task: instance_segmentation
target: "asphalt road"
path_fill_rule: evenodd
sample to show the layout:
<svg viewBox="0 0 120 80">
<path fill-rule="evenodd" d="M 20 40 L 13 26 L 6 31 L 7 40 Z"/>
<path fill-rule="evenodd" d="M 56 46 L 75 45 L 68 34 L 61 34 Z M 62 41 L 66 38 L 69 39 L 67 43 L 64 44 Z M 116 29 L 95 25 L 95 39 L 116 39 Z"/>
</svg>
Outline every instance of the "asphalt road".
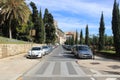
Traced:
<svg viewBox="0 0 120 80">
<path fill-rule="evenodd" d="M 62 46 L 60 46 L 55 49 L 48 55 L 37 65 L 33 68 L 26 72 L 23 76 L 23 80 L 120 80 L 118 77 L 118 79 L 116 78 L 103 76 L 105 77 L 101 76 L 103 77 L 99 76 L 95 76 L 95 74 L 93 77 L 93 73 L 89 70 L 84 68 L 75 62 L 78 60 L 71 54 L 70 53 L 70 52 L 63 49 Z M 95 72 L 94 70 L 93 72 Z"/>
</svg>

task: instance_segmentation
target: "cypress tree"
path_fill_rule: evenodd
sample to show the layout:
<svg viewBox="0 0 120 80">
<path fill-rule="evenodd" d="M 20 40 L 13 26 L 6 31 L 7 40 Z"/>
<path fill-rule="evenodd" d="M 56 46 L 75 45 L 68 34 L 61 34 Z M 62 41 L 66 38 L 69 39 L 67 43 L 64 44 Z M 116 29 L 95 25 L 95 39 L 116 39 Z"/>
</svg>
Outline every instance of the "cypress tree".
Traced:
<svg viewBox="0 0 120 80">
<path fill-rule="evenodd" d="M 54 45 L 56 38 L 56 31 L 54 23 L 54 19 L 51 13 L 49 13 L 48 18 L 49 23 L 48 21 L 49 25 L 49 30 L 50 28 L 49 33 L 51 34 L 48 34 L 48 38 L 47 38 L 49 42 L 50 39 L 50 43 L 53 43 Z"/>
<path fill-rule="evenodd" d="M 34 39 L 35 37 L 34 41 L 37 43 L 41 43 L 41 30 L 39 17 L 37 8 L 35 4 L 36 3 L 31 2 L 30 4 L 33 10 L 32 19 L 32 20 L 34 24 L 35 34 Z"/>
<path fill-rule="evenodd" d="M 32 13 L 29 17 L 29 19 L 27 23 L 28 27 L 28 29 L 29 41 L 33 41 L 33 37 L 31 32 L 29 31 L 33 29 L 34 25 L 32 21 Z"/>
<path fill-rule="evenodd" d="M 56 33 L 55 35 L 56 31 L 54 23 L 54 19 L 51 13 L 50 14 L 47 8 L 45 10 L 43 21 L 44 21 L 45 29 L 46 37 L 46 41 L 47 45 L 49 43 L 55 43 L 56 37 Z"/>
<path fill-rule="evenodd" d="M 120 56 L 120 16 L 119 9 L 119 5 L 116 1 L 116 0 L 114 2 L 113 8 L 112 19 L 112 29 L 114 42 L 115 49 L 117 54 Z"/>
<path fill-rule="evenodd" d="M 40 22 L 40 26 L 41 30 L 40 33 L 41 37 L 40 35 L 41 39 L 40 37 L 40 43 L 45 43 L 45 29 L 42 17 L 42 13 L 40 8 L 39 16 Z"/>
<path fill-rule="evenodd" d="M 47 8 L 46 7 L 44 14 L 43 23 L 44 21 L 45 27 L 47 25 L 48 21 L 48 16 L 49 12 Z"/>
<path fill-rule="evenodd" d="M 76 29 L 76 33 L 75 42 L 76 46 L 78 43 L 78 33 Z"/>
<path fill-rule="evenodd" d="M 100 22 L 99 35 L 98 50 L 103 50 L 104 48 L 105 41 L 104 40 L 104 35 L 105 37 L 104 33 L 105 33 L 104 20 L 103 12 L 102 11 Z"/>
<path fill-rule="evenodd" d="M 78 43 L 83 44 L 83 34 L 81 29 L 80 36 L 80 42 Z"/>
<path fill-rule="evenodd" d="M 48 26 L 49 28 L 48 20 L 48 16 L 49 12 L 47 8 L 46 7 L 44 14 L 43 20 L 45 29 L 45 41 L 46 43 L 50 43 L 51 42 L 46 39 L 49 37 L 47 37 L 49 33 L 48 29 L 49 31 Z"/>
<path fill-rule="evenodd" d="M 71 45 L 74 45 L 74 35 L 72 35 L 71 41 Z"/>
<path fill-rule="evenodd" d="M 68 45 L 71 45 L 71 37 L 69 37 L 68 40 L 68 42 L 69 40 Z"/>
<path fill-rule="evenodd" d="M 88 24 L 86 27 L 86 31 L 85 40 L 85 44 L 88 45 L 89 45 L 89 33 Z"/>
</svg>

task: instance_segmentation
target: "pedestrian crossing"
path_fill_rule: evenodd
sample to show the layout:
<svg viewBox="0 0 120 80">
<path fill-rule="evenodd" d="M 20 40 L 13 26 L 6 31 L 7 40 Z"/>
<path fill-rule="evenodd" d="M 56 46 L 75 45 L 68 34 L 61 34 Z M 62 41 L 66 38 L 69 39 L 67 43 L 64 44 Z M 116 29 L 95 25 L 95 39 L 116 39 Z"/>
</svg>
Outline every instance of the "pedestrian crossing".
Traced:
<svg viewBox="0 0 120 80">
<path fill-rule="evenodd" d="M 87 75 L 83 72 L 85 71 L 82 71 L 82 70 L 76 62 L 58 62 L 60 61 L 54 62 L 55 61 L 51 62 L 53 61 L 50 62 L 48 61 L 44 63 L 40 65 L 40 66 L 37 72 L 35 73 L 38 75 L 42 75 L 46 76 L 44 75 L 49 76 L 47 75 L 52 76 L 56 75 L 65 76 L 72 76 L 70 75 L 79 76 L 83 76 Z"/>
<path fill-rule="evenodd" d="M 37 68 L 38 69 L 34 68 L 37 70 L 32 70 L 35 72 L 30 72 L 33 74 L 29 74 L 25 76 L 23 80 L 32 80 L 30 79 L 35 80 L 40 80 L 38 79 L 43 80 L 120 80 L 120 79 L 115 76 L 111 77 L 113 76 L 106 76 L 101 74 L 100 72 L 90 69 L 91 72 L 96 73 L 96 75 L 90 75 L 85 73 L 84 70 L 85 69 L 83 69 L 74 61 L 63 61 L 65 62 L 61 61 L 46 61 L 44 62 L 43 62 L 36 66 Z"/>
</svg>

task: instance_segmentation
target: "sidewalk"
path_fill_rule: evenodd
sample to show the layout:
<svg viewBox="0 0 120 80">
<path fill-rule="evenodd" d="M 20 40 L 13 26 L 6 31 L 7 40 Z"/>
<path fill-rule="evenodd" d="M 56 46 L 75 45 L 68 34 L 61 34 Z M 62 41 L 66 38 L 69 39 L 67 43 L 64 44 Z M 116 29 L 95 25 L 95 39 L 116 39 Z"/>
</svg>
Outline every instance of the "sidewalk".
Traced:
<svg viewBox="0 0 120 80">
<path fill-rule="evenodd" d="M 120 61 L 118 61 L 110 59 L 106 59 L 101 57 L 95 56 L 95 59 L 94 60 L 90 59 L 84 59 L 78 60 L 78 62 L 80 65 L 81 66 L 82 66 L 91 70 L 92 68 L 92 70 L 96 70 L 103 73 L 104 74 L 109 74 L 120 75 Z"/>
<path fill-rule="evenodd" d="M 25 59 L 27 58 L 23 56 L 25 56 L 25 52 L 24 54 L 20 54 L 20 55 L 13 56 L 6 58 L 0 59 L 0 80 L 15 80 L 28 70 L 32 67 L 36 65 L 36 64 L 40 62 L 41 59 Z"/>
</svg>

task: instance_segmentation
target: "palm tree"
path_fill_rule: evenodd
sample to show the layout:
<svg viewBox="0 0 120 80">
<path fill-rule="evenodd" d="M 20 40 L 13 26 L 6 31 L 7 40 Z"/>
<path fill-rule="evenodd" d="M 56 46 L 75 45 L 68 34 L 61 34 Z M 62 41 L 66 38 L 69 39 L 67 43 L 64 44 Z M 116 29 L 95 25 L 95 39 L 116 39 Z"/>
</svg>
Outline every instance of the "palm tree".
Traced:
<svg viewBox="0 0 120 80">
<path fill-rule="evenodd" d="M 0 24 L 5 23 L 3 22 L 8 21 L 9 34 L 9 38 L 12 38 L 12 24 L 14 24 L 13 21 L 15 20 L 20 24 L 26 23 L 28 21 L 30 13 L 31 13 L 29 9 L 24 0 L 3 0 L 1 1 L 0 2 L 0 9 L 1 7 L 0 15 L 4 16 L 2 18 L 1 20 L 0 18 Z"/>
</svg>

